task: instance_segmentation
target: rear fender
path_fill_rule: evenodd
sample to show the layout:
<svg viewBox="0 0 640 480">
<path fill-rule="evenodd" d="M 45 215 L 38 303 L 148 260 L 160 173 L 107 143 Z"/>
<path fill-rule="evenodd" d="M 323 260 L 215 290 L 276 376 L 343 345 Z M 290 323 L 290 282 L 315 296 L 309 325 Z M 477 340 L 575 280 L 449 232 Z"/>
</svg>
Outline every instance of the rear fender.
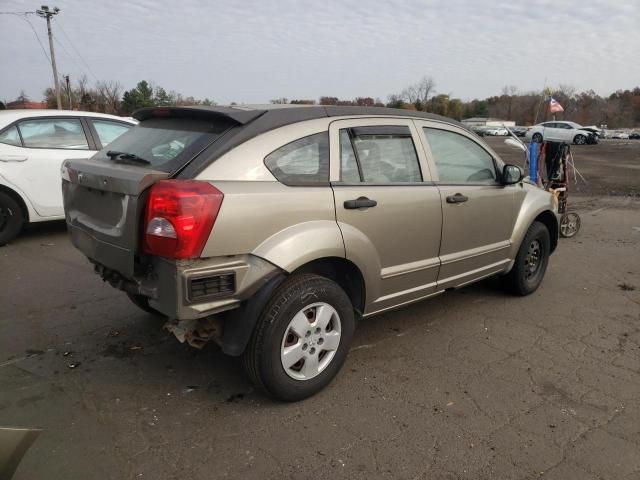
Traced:
<svg viewBox="0 0 640 480">
<path fill-rule="evenodd" d="M 327 220 L 318 220 L 297 224 L 281 230 L 265 240 L 250 253 L 266 260 L 288 272 L 292 272 L 303 265 L 319 258 L 330 257 L 340 257 L 345 258 L 345 250 L 343 240 L 338 226 L 335 221 Z"/>
</svg>

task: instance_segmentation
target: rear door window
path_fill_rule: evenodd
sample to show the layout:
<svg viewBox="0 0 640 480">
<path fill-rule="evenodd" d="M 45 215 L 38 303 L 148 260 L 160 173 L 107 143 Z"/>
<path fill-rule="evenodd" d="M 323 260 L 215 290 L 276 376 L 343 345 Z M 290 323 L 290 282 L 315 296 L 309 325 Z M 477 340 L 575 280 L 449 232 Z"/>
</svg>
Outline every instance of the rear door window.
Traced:
<svg viewBox="0 0 640 480">
<path fill-rule="evenodd" d="M 206 147 L 219 138 L 226 131 L 230 128 L 229 124 L 219 120 L 215 120 L 184 118 L 151 118 L 141 122 L 114 140 L 101 150 L 94 158 L 98 160 L 113 162 L 107 155 L 108 152 L 120 152 L 132 154 L 149 162 L 145 164 L 140 161 L 133 162 L 138 165 L 173 173 L 185 165 Z M 129 161 L 124 158 L 113 157 L 118 161 Z"/>
<path fill-rule="evenodd" d="M 78 150 L 88 150 L 89 146 L 83 129 L 79 119 L 69 118 L 62 118 L 58 119 L 38 119 L 21 121 L 18 125 L 23 141 L 25 147 L 30 148 L 65 149 Z"/>
<path fill-rule="evenodd" d="M 329 180 L 329 143 L 327 131 L 296 140 L 279 148 L 265 157 L 264 163 L 277 180 L 286 185 L 294 186 L 301 185 L 327 185 Z"/>
<path fill-rule="evenodd" d="M 358 127 L 340 130 L 341 166 L 341 180 L 347 182 L 360 181 L 366 183 L 408 183 L 421 182 L 422 178 L 418 158 L 409 127 L 405 126 L 374 126 L 370 127 Z"/>
<path fill-rule="evenodd" d="M 90 119 L 98 135 L 102 147 L 106 146 L 114 140 L 129 130 L 134 125 L 131 125 L 119 122 L 102 120 L 94 119 Z"/>
<path fill-rule="evenodd" d="M 493 158 L 489 153 L 474 141 L 463 135 L 450 131 L 425 127 L 423 130 L 427 139 L 439 176 L 439 182 L 447 184 L 495 184 L 497 180 L 496 170 Z"/>
</svg>

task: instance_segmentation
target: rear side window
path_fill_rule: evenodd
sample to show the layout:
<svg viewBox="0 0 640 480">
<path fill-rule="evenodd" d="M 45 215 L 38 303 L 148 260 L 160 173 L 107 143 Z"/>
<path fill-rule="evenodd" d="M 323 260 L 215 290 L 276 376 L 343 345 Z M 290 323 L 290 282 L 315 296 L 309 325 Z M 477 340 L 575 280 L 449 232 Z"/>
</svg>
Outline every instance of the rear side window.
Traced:
<svg viewBox="0 0 640 480">
<path fill-rule="evenodd" d="M 109 121 L 92 119 L 92 123 L 98 135 L 100 142 L 103 147 L 107 145 L 130 129 L 133 126 L 118 122 Z"/>
<path fill-rule="evenodd" d="M 377 126 L 373 127 L 362 127 L 340 130 L 341 162 L 341 180 L 347 182 L 359 181 L 369 183 L 406 183 L 421 182 L 422 178 L 416 151 L 409 128 L 405 126 Z"/>
<path fill-rule="evenodd" d="M 429 128 L 423 128 L 430 147 L 438 173 L 440 183 L 467 184 L 496 184 L 496 171 L 493 159 L 489 153 L 472 140 L 460 134 L 444 130 Z"/>
<path fill-rule="evenodd" d="M 215 141 L 226 131 L 230 128 L 230 124 L 215 120 L 184 118 L 170 118 L 151 118 L 143 121 L 115 139 L 100 151 L 94 158 L 98 160 L 113 162 L 107 155 L 108 151 L 129 153 L 147 161 L 148 164 L 138 161 L 136 165 L 173 173 L 184 166 L 206 147 Z M 126 161 L 126 159 L 116 157 L 116 161 Z"/>
<path fill-rule="evenodd" d="M 88 150 L 89 148 L 85 134 L 79 119 L 49 119 L 27 120 L 19 123 L 18 127 L 22 136 L 24 147 L 31 148 L 66 149 L 71 149 Z"/>
<path fill-rule="evenodd" d="M 16 126 L 13 126 L 0 133 L 0 143 L 8 144 L 15 146 L 22 146 L 18 131 Z"/>
<path fill-rule="evenodd" d="M 328 133 L 324 132 L 301 138 L 279 148 L 265 157 L 264 163 L 277 180 L 286 185 L 294 186 L 315 185 L 326 185 L 329 181 L 329 146 Z"/>
</svg>

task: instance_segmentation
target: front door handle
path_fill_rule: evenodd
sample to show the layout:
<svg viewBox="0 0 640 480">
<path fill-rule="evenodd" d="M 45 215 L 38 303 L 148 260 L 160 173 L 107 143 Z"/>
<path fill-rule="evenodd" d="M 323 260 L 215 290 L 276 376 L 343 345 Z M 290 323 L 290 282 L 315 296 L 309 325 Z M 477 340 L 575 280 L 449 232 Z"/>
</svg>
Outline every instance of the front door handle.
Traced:
<svg viewBox="0 0 640 480">
<path fill-rule="evenodd" d="M 460 193 L 456 193 L 455 195 L 447 196 L 446 198 L 446 202 L 452 204 L 463 203 L 467 201 L 468 201 L 468 197 L 463 195 Z"/>
<path fill-rule="evenodd" d="M 356 199 L 344 201 L 344 209 L 352 209 L 369 208 L 377 206 L 377 201 L 370 199 L 366 197 L 360 197 Z"/>
<path fill-rule="evenodd" d="M 23 162 L 25 161 L 29 158 L 25 156 L 13 155 L 4 155 L 0 156 L 0 162 Z"/>
</svg>

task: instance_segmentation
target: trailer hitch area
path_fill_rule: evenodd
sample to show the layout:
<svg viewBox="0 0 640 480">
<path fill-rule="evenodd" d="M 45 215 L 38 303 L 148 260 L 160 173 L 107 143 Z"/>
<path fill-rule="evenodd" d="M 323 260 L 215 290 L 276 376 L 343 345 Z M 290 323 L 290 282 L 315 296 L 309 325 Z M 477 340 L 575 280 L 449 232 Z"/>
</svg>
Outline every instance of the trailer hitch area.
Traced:
<svg viewBox="0 0 640 480">
<path fill-rule="evenodd" d="M 219 344 L 222 337 L 223 327 L 223 320 L 218 316 L 211 316 L 198 319 L 191 319 L 185 320 L 171 319 L 166 322 L 163 328 L 172 333 L 182 343 L 186 342 L 194 348 L 202 349 L 206 343 L 212 340 Z"/>
</svg>

